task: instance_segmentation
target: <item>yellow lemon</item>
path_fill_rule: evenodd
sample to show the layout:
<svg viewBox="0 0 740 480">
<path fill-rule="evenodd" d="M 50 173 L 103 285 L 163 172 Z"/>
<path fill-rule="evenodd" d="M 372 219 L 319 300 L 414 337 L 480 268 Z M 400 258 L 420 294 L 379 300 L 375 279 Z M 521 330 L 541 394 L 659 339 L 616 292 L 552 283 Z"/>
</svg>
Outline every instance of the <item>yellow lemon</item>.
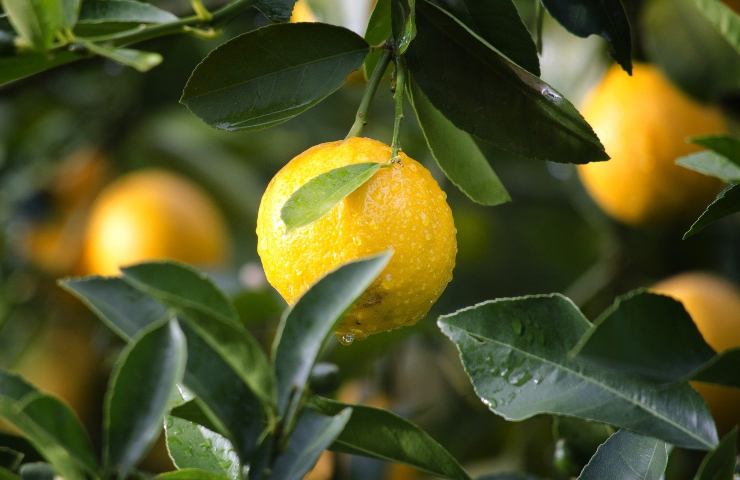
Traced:
<svg viewBox="0 0 740 480">
<path fill-rule="evenodd" d="M 311 9 L 306 0 L 299 0 L 295 3 L 290 20 L 291 23 L 310 22 L 316 22 L 317 18 Z"/>
<path fill-rule="evenodd" d="M 330 451 L 323 451 L 314 467 L 304 476 L 304 480 L 329 480 L 333 478 L 334 470 L 334 454 Z"/>
<path fill-rule="evenodd" d="M 229 250 L 227 226 L 218 208 L 201 188 L 185 178 L 167 171 L 155 169 L 148 169 L 125 175 L 104 189 L 94 203 L 86 232 L 84 259 L 86 272 L 93 274 L 117 274 L 119 267 L 134 263 L 159 259 L 172 259 L 206 267 L 219 266 L 227 260 Z"/>
<path fill-rule="evenodd" d="M 390 147 L 375 140 L 364 138 L 351 138 L 346 140 L 320 144 L 296 156 L 276 174 L 266 189 L 259 208 L 257 223 L 258 251 L 268 280 L 291 305 L 315 282 L 344 263 L 393 248 L 394 254 L 386 268 L 346 315 L 338 327 L 336 335 L 349 341 L 414 323 L 425 315 L 450 281 L 456 254 L 456 232 L 446 196 L 426 168 L 401 152 L 399 164 L 381 169 L 366 183 L 346 197 L 321 218 L 310 224 L 288 231 L 280 216 L 283 205 L 296 190 L 317 175 L 347 165 L 366 162 L 387 163 L 392 155 Z"/>
<path fill-rule="evenodd" d="M 688 221 L 706 205 L 721 186 L 718 180 L 693 172 L 674 163 L 677 158 L 699 150 L 697 146 L 687 143 L 687 137 L 724 132 L 728 128 L 719 110 L 695 102 L 672 85 L 656 67 L 635 63 L 632 78 L 616 66 L 612 67 L 601 82 L 587 98 L 583 110 L 584 116 L 598 135 L 611 159 L 607 161 L 579 165 L 578 170 L 581 180 L 589 194 L 606 213 L 625 224 L 640 226 Z"/>
<path fill-rule="evenodd" d="M 681 301 L 707 343 L 718 352 L 731 348 L 740 347 L 740 290 L 728 281 L 711 274 L 698 272 L 689 272 L 669 278 L 655 285 L 652 290 L 672 297 Z M 704 398 L 713 413 L 720 431 L 724 433 L 740 422 L 740 389 L 701 383 L 692 384 Z"/>
</svg>

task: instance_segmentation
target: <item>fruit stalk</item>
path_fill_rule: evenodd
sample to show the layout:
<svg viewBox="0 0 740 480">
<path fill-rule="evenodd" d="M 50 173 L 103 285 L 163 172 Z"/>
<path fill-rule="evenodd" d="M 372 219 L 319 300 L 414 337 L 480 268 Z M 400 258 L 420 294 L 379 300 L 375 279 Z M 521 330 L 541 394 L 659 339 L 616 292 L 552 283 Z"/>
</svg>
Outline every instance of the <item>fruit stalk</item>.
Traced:
<svg viewBox="0 0 740 480">
<path fill-rule="evenodd" d="M 406 79 L 406 71 L 402 55 L 395 55 L 395 69 L 394 99 L 395 113 L 393 135 L 391 145 L 391 162 L 398 162 L 400 124 L 403 117 L 403 104 Z"/>
<path fill-rule="evenodd" d="M 375 67 L 369 80 L 357 111 L 353 125 L 345 138 L 349 138 L 359 136 L 363 128 L 367 122 L 367 112 L 377 90 L 381 80 L 391 60 L 392 52 L 390 48 L 383 48 L 383 52 Z"/>
</svg>

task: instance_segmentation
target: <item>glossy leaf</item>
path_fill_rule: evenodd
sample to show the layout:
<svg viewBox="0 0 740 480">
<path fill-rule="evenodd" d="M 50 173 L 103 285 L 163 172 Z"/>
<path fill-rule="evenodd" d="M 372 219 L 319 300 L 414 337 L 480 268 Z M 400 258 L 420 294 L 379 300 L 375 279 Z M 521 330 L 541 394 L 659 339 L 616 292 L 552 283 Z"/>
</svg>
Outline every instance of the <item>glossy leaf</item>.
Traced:
<svg viewBox="0 0 740 480">
<path fill-rule="evenodd" d="M 65 279 L 59 282 L 60 286 L 78 298 L 87 306 L 118 336 L 127 341 L 136 336 L 148 326 L 162 321 L 170 315 L 164 305 L 139 291 L 117 277 L 103 277 L 93 276 L 88 277 Z"/>
<path fill-rule="evenodd" d="M 204 121 L 215 127 L 228 130 L 256 129 L 270 127 L 286 121 L 311 108 L 339 88 L 350 73 L 359 67 L 368 51 L 368 45 L 363 39 L 347 29 L 319 23 L 296 23 L 271 25 L 237 36 L 215 49 L 195 68 L 184 89 L 181 102 Z"/>
<path fill-rule="evenodd" d="M 740 16 L 728 6 L 717 0 L 694 0 L 699 10 L 727 41 L 740 54 Z"/>
<path fill-rule="evenodd" d="M 213 432 L 218 432 L 219 428 L 212 422 L 207 413 L 200 404 L 197 398 L 195 398 L 177 406 L 170 411 L 170 416 L 185 420 L 191 423 L 202 426 Z"/>
<path fill-rule="evenodd" d="M 294 5 L 297 0 L 257 0 L 255 4 L 260 11 L 273 22 L 284 22 L 290 19 Z"/>
<path fill-rule="evenodd" d="M 229 477 L 219 474 L 199 469 L 188 468 L 186 469 L 163 473 L 156 476 L 153 480 L 229 480 Z"/>
<path fill-rule="evenodd" d="M 327 416 L 310 409 L 304 409 L 296 424 L 295 429 L 291 432 L 287 447 L 275 460 L 272 466 L 271 478 L 286 480 L 302 480 L 315 464 L 322 452 L 328 448 L 344 428 L 352 413 L 352 408 L 346 408 L 332 416 Z"/>
<path fill-rule="evenodd" d="M 464 366 L 478 395 L 491 410 L 509 420 L 522 420 L 543 413 L 575 417 L 609 424 L 663 440 L 682 447 L 696 449 L 712 449 L 717 443 L 716 428 L 709 412 L 701 398 L 685 383 L 666 385 L 594 366 L 577 358 L 571 358 L 569 353 L 591 325 L 572 302 L 559 294 L 492 300 L 442 317 L 438 323 L 443 332 L 457 345 Z"/>
<path fill-rule="evenodd" d="M 83 42 L 86 48 L 91 52 L 114 61 L 121 64 L 135 69 L 140 72 L 146 72 L 157 66 L 163 61 L 163 57 L 158 53 L 141 51 L 133 49 L 113 47 L 106 46 L 90 42 Z"/>
<path fill-rule="evenodd" d="M 79 18 L 79 23 L 86 24 L 113 23 L 145 23 L 154 24 L 165 23 L 176 21 L 178 17 L 167 11 L 159 8 L 151 4 L 133 0 L 85 0 L 82 5 Z"/>
<path fill-rule="evenodd" d="M 2 0 L 2 6 L 10 22 L 22 41 L 37 51 L 45 51 L 51 47 L 56 33 L 61 29 L 65 22 L 65 12 L 63 11 L 62 0 Z"/>
<path fill-rule="evenodd" d="M 736 425 L 732 430 L 723 437 L 718 447 L 708 454 L 702 462 L 695 478 L 697 480 L 727 480 L 732 479 L 736 470 L 737 454 L 738 427 Z"/>
<path fill-rule="evenodd" d="M 716 221 L 733 214 L 740 212 L 740 184 L 731 184 L 721 191 L 715 199 L 708 205 L 704 211 L 690 227 L 683 237 L 685 239 L 690 237 L 697 233 L 707 226 Z"/>
<path fill-rule="evenodd" d="M 577 465 L 585 465 L 599 446 L 607 440 L 615 432 L 613 428 L 602 423 L 591 422 L 571 417 L 553 417 L 553 432 L 555 440 L 564 441 L 568 454 L 572 457 L 570 460 Z"/>
<path fill-rule="evenodd" d="M 549 13 L 561 24 L 572 33 L 581 37 L 586 37 L 593 34 L 600 35 L 609 42 L 611 55 L 622 67 L 626 71 L 631 73 L 632 67 L 632 46 L 630 26 L 625 10 L 620 0 L 542 0 Z"/>
<path fill-rule="evenodd" d="M 540 72 L 539 61 L 536 47 L 528 30 L 522 20 L 514 3 L 510 0 L 487 1 L 473 0 L 441 0 L 441 5 L 473 31 L 504 55 L 533 74 L 539 76 Z"/>
<path fill-rule="evenodd" d="M 608 158 L 594 132 L 572 105 L 551 87 L 538 78 L 504 57 L 450 14 L 425 0 L 421 0 L 417 6 L 417 37 L 407 52 L 407 62 L 414 80 L 436 108 L 458 127 L 477 137 L 518 156 L 567 163 L 584 163 Z"/>
<path fill-rule="evenodd" d="M 322 347 L 343 315 L 361 295 L 387 265 L 392 254 L 388 251 L 380 254 L 343 265 L 320 280 L 297 301 L 295 305 L 284 314 L 275 337 L 273 353 L 277 381 L 278 409 L 281 415 L 295 407 L 305 387 L 312 369 L 317 360 Z"/>
<path fill-rule="evenodd" d="M 667 465 L 668 455 L 668 445 L 662 441 L 629 432 L 625 430 L 620 430 L 613 435 L 603 444 L 599 447 L 594 455 L 578 477 L 579 480 L 660 480 L 663 476 Z"/>
<path fill-rule="evenodd" d="M 479 204 L 493 206 L 511 201 L 507 191 L 471 136 L 456 127 L 435 108 L 416 84 L 411 81 L 410 94 L 419 125 L 429 148 L 440 168 L 450 180 L 454 184 L 473 201 Z"/>
<path fill-rule="evenodd" d="M 392 13 L 392 17 L 396 15 L 403 21 L 395 37 L 396 50 L 400 55 L 404 54 L 416 36 L 417 32 L 415 20 L 416 18 L 416 0 L 393 0 L 392 7 L 397 8 L 399 13 Z"/>
<path fill-rule="evenodd" d="M 392 33 L 391 14 L 391 0 L 378 0 L 375 4 L 368 23 L 365 35 L 365 39 L 369 45 L 378 46 L 382 44 L 391 37 Z M 371 51 L 366 57 L 363 66 L 365 78 L 369 79 L 377 64 L 382 54 L 380 50 Z"/>
<path fill-rule="evenodd" d="M 382 164 L 374 163 L 359 163 L 336 168 L 314 177 L 295 191 L 285 203 L 281 210 L 281 218 L 287 227 L 288 231 L 311 223 L 330 211 L 334 206 L 365 183 L 381 168 Z"/>
<path fill-rule="evenodd" d="M 726 182 L 740 182 L 740 164 L 734 162 L 723 156 L 711 151 L 703 151 L 679 158 L 676 163 L 681 166 L 700 173 L 718 178 Z"/>
<path fill-rule="evenodd" d="M 388 411 L 360 405 L 347 405 L 320 397 L 311 397 L 310 405 L 324 413 L 332 415 L 346 408 L 352 408 L 352 415 L 344 429 L 332 446 L 332 450 L 344 453 L 364 456 L 388 461 L 408 464 L 428 473 L 446 478 L 459 479 L 470 479 L 468 475 L 453 456 L 433 438 L 414 424 Z"/>
<path fill-rule="evenodd" d="M 620 370 L 625 373 L 644 377 L 663 382 L 672 382 L 684 379 L 715 356 L 715 352 L 706 342 L 691 318 L 680 302 L 671 297 L 639 290 L 616 299 L 613 305 L 599 317 L 574 348 L 571 354 L 606 367 Z M 665 342 L 665 332 L 671 332 L 671 342 Z"/>
<path fill-rule="evenodd" d="M 186 361 L 186 340 L 177 322 L 173 320 L 148 330 L 128 344 L 120 356 L 113 371 L 106 396 L 104 409 L 105 437 L 104 459 L 107 466 L 116 470 L 124 477 L 141 459 L 157 438 L 165 416 L 170 398 L 176 393 L 176 386 L 182 379 Z"/>
<path fill-rule="evenodd" d="M 165 425 L 166 442 L 168 452 L 178 470 L 187 469 L 198 469 L 222 476 L 231 480 L 238 480 L 240 476 L 239 459 L 230 442 L 222 436 L 204 427 L 180 418 L 168 416 Z"/>
</svg>

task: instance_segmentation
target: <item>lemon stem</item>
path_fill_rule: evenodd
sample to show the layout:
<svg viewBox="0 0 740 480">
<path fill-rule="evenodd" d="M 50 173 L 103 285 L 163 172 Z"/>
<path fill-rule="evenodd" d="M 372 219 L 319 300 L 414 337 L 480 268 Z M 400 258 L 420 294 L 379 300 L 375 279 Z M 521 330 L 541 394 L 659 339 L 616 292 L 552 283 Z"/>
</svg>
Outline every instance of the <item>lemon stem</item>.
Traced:
<svg viewBox="0 0 740 480">
<path fill-rule="evenodd" d="M 381 80 L 390 62 L 392 55 L 392 50 L 384 47 L 383 52 L 376 65 L 371 75 L 357 111 L 354 122 L 346 138 L 359 136 L 363 128 L 367 123 L 367 114 L 371 103 L 377 90 Z"/>
<path fill-rule="evenodd" d="M 398 162 L 400 128 L 401 122 L 404 115 L 403 111 L 403 107 L 406 73 L 405 66 L 402 55 L 395 55 L 395 72 L 394 95 L 394 106 L 395 110 L 393 134 L 391 145 L 391 162 L 394 163 Z"/>
</svg>

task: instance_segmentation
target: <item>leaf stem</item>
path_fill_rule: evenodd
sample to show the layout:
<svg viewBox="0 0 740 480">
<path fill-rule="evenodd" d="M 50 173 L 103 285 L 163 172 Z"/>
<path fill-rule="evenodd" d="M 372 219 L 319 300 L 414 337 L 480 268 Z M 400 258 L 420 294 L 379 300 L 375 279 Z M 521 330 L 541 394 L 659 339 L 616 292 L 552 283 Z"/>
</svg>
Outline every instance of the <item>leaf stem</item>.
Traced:
<svg viewBox="0 0 740 480">
<path fill-rule="evenodd" d="M 541 0 L 535 0 L 535 37 L 536 49 L 538 54 L 542 54 L 543 48 L 543 34 L 544 12 L 544 8 Z"/>
<path fill-rule="evenodd" d="M 394 120 L 393 135 L 391 145 L 391 162 L 394 163 L 398 162 L 400 126 L 402 118 L 404 117 L 403 108 L 406 74 L 406 67 L 404 63 L 402 55 L 396 54 L 395 59 L 394 107 Z"/>
<path fill-rule="evenodd" d="M 202 0 L 191 0 L 191 5 L 196 15 L 201 19 L 205 21 L 210 21 L 213 16 L 211 12 L 203 5 Z"/>
<path fill-rule="evenodd" d="M 381 80 L 391 60 L 393 53 L 391 47 L 383 48 L 383 52 L 375 67 L 369 80 L 357 111 L 353 125 L 345 138 L 349 138 L 360 135 L 361 131 L 367 122 L 367 112 L 378 88 Z"/>
</svg>

